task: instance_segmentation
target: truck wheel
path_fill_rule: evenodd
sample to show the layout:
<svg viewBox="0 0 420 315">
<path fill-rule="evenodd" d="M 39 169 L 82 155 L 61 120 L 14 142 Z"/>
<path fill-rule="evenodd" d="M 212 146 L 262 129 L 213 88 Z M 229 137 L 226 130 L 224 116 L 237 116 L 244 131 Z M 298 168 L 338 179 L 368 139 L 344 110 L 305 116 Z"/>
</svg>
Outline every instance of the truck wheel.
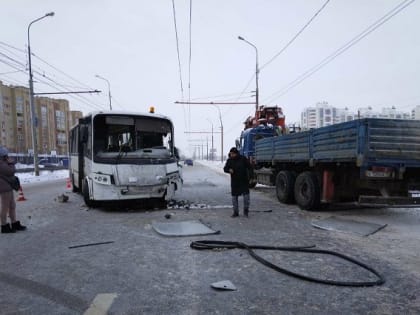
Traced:
<svg viewBox="0 0 420 315">
<path fill-rule="evenodd" d="M 90 196 L 88 182 L 89 181 L 85 180 L 83 182 L 82 192 L 85 204 L 89 207 L 95 207 L 96 203 L 92 200 L 91 201 Z"/>
<path fill-rule="evenodd" d="M 320 205 L 320 187 L 318 179 L 314 172 L 303 172 L 297 177 L 294 188 L 294 194 L 296 202 L 302 210 L 317 210 Z"/>
<path fill-rule="evenodd" d="M 255 187 L 257 184 L 257 178 L 253 170 L 251 170 L 249 174 L 248 187 L 251 188 L 255 188 Z"/>
<path fill-rule="evenodd" d="M 293 203 L 294 201 L 294 187 L 296 178 L 296 174 L 294 172 L 288 171 L 281 171 L 277 174 L 276 179 L 276 194 L 279 201 L 283 203 Z"/>
</svg>

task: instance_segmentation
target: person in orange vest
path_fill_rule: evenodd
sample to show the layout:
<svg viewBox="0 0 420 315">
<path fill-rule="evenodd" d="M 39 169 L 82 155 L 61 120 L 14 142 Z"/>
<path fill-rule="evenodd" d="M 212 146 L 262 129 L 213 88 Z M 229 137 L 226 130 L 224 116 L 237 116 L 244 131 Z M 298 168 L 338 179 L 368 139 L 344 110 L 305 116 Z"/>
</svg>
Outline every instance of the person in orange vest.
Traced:
<svg viewBox="0 0 420 315">
<path fill-rule="evenodd" d="M 17 231 L 22 231 L 26 229 L 16 218 L 16 205 L 13 190 L 11 186 L 8 181 L 13 180 L 15 172 L 15 162 L 8 156 L 9 152 L 4 146 L 0 146 L 0 188 L 1 210 L 0 214 L 1 228 L 1 233 L 14 233 Z M 7 215 L 9 215 L 11 222 L 11 226 L 7 221 Z"/>
</svg>

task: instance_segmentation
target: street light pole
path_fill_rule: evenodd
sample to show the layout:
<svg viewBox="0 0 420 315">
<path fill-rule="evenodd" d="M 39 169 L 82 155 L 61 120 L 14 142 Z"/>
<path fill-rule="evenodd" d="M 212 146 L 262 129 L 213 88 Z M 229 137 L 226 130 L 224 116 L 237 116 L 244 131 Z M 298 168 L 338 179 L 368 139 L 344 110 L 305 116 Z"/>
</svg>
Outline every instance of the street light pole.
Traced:
<svg viewBox="0 0 420 315">
<path fill-rule="evenodd" d="M 258 82 L 259 75 L 258 56 L 258 50 L 256 46 L 242 37 L 238 35 L 238 39 L 243 41 L 247 43 L 253 47 L 255 49 L 256 53 L 256 69 L 255 73 L 256 77 L 256 89 L 255 93 L 256 99 L 256 111 L 258 110 L 259 104 L 259 80 Z"/>
<path fill-rule="evenodd" d="M 213 105 L 217 108 L 219 115 L 220 124 L 221 132 L 221 161 L 223 164 L 223 157 L 224 159 L 223 152 L 223 137 L 224 139 L 223 132 L 223 125 L 221 113 L 219 106 Z"/>
<path fill-rule="evenodd" d="M 214 144 L 213 129 L 213 125 L 212 120 L 211 122 L 208 118 L 207 120 L 211 123 L 211 160 L 213 161 L 214 148 Z"/>
<path fill-rule="evenodd" d="M 36 119 L 34 99 L 33 76 L 31 62 L 30 34 L 30 28 L 32 24 L 46 17 L 54 16 L 54 12 L 50 12 L 41 17 L 34 20 L 29 24 L 27 29 L 28 45 L 28 54 L 29 76 L 30 102 L 31 124 L 32 141 L 33 151 L 33 156 L 34 170 L 35 176 L 39 176 L 38 153 L 37 140 L 36 123 L 37 123 Z"/>
<path fill-rule="evenodd" d="M 111 92 L 110 83 L 107 79 L 97 74 L 94 76 L 96 77 L 103 80 L 107 82 L 108 86 L 108 91 L 109 103 L 109 107 L 111 111 L 112 109 L 111 96 Z"/>
</svg>

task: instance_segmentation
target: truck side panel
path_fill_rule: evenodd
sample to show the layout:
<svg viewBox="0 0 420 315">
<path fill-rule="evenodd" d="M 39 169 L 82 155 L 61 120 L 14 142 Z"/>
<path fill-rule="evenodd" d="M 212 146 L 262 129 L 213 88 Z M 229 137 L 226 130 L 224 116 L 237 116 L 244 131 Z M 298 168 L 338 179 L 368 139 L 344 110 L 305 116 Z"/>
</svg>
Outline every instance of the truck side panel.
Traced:
<svg viewBox="0 0 420 315">
<path fill-rule="evenodd" d="M 368 135 L 368 144 L 365 158 L 367 161 L 374 162 L 382 161 L 387 163 L 404 165 L 406 167 L 420 167 L 420 121 L 377 119 L 366 120 Z"/>
<path fill-rule="evenodd" d="M 315 161 L 323 161 L 328 162 L 330 161 L 355 160 L 360 152 L 362 148 L 358 145 L 363 143 L 363 138 L 359 139 L 360 130 L 359 121 L 353 121 L 342 124 L 334 125 L 324 128 L 315 129 L 311 131 L 311 142 L 310 146 L 312 150 L 311 158 Z"/>
<path fill-rule="evenodd" d="M 291 162 L 306 161 L 310 159 L 309 148 L 310 148 L 309 141 L 310 132 L 308 131 L 294 134 L 262 139 L 256 141 L 256 160 L 259 162 L 267 162 L 278 161 Z"/>
<path fill-rule="evenodd" d="M 311 160 L 316 163 L 323 162 L 353 162 L 360 159 L 365 167 L 372 164 L 384 164 L 403 165 L 407 167 L 420 167 L 420 122 L 407 120 L 375 119 L 362 119 L 329 126 L 299 133 L 263 139 L 256 141 L 256 161 L 261 162 L 307 162 Z"/>
</svg>

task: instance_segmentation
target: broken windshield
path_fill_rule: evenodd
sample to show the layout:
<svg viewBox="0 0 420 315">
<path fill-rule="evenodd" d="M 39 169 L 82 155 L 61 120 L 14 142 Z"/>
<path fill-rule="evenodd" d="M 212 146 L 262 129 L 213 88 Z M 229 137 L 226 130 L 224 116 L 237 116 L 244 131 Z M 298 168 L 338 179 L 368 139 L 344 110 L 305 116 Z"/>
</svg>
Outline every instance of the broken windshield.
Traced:
<svg viewBox="0 0 420 315">
<path fill-rule="evenodd" d="M 94 140 L 93 147 L 96 158 L 108 158 L 112 157 L 125 158 L 145 157 L 150 158 L 163 158 L 172 156 L 173 149 L 172 146 L 172 125 L 170 121 L 166 119 L 150 117 L 146 116 L 142 117 L 109 115 L 97 115 L 94 120 Z"/>
</svg>

